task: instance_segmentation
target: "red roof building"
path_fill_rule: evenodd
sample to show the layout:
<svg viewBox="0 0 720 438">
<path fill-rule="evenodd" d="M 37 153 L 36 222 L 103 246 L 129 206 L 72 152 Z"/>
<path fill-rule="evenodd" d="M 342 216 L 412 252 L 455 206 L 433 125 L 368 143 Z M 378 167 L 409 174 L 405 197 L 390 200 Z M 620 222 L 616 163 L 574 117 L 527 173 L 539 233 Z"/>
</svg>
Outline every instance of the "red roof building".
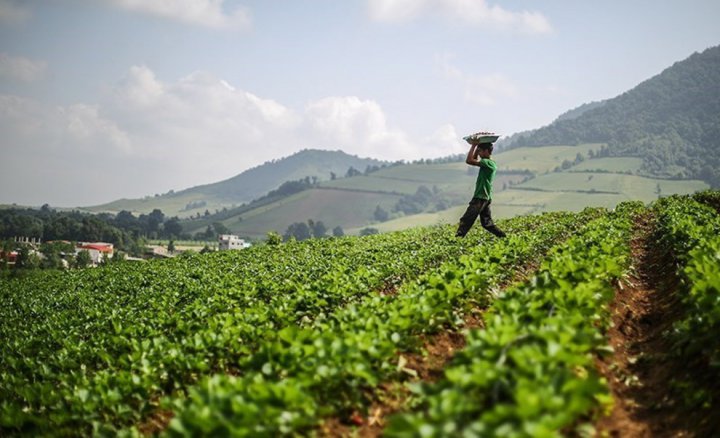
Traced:
<svg viewBox="0 0 720 438">
<path fill-rule="evenodd" d="M 113 244 L 97 242 L 95 243 L 88 243 L 84 242 L 78 244 L 77 249 L 95 250 L 105 254 L 113 254 Z"/>
</svg>

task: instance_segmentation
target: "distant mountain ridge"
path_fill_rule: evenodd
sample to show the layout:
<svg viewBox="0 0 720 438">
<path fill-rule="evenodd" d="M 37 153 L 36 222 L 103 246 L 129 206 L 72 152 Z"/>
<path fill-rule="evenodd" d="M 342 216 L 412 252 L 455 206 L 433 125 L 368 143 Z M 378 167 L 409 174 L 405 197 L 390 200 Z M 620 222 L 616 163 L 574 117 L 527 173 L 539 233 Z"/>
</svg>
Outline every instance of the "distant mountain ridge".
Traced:
<svg viewBox="0 0 720 438">
<path fill-rule="evenodd" d="M 692 55 L 617 97 L 604 101 L 598 106 L 587 108 L 577 116 L 561 117 L 549 125 L 514 137 L 504 145 L 506 149 L 518 147 L 590 143 L 607 143 L 609 156 L 632 156 L 643 158 L 642 170 L 650 175 L 668 178 L 699 178 L 716 187 L 720 186 L 720 45 Z"/>
<path fill-rule="evenodd" d="M 137 213 L 148 213 L 155 209 L 160 209 L 167 215 L 185 217 L 202 213 L 207 210 L 213 211 L 243 204 L 259 198 L 276 189 L 284 182 L 298 180 L 308 177 L 321 181 L 330 180 L 332 174 L 343 178 L 350 167 L 362 172 L 369 166 L 379 166 L 388 163 L 377 159 L 363 158 L 338 150 L 332 151 L 313 149 L 305 149 L 283 158 L 269 161 L 223 181 L 197 186 L 179 191 L 172 191 L 162 195 L 149 196 L 141 199 L 123 199 L 96 206 L 84 208 L 84 210 L 114 212 L 125 210 Z"/>
<path fill-rule="evenodd" d="M 596 101 L 583 104 L 578 107 L 567 111 L 558 116 L 552 123 L 564 120 L 571 120 L 581 116 L 581 115 L 590 110 L 603 105 L 608 101 L 605 100 L 601 101 Z M 509 150 L 517 147 L 521 147 L 517 140 L 523 137 L 527 137 L 533 135 L 538 129 L 529 130 L 518 132 L 506 137 L 501 138 L 495 145 L 497 150 Z"/>
<path fill-rule="evenodd" d="M 245 171 L 231 178 L 218 182 L 186 189 L 178 194 L 195 192 L 212 193 L 234 202 L 247 202 L 264 195 L 280 186 L 283 182 L 296 180 L 308 177 L 316 177 L 320 180 L 330 180 L 333 173 L 343 177 L 350 167 L 363 171 L 367 166 L 380 165 L 385 162 L 379 160 L 354 156 L 339 150 L 331 151 L 312 149 L 305 149 L 286 157 L 276 160 L 272 160 Z"/>
</svg>

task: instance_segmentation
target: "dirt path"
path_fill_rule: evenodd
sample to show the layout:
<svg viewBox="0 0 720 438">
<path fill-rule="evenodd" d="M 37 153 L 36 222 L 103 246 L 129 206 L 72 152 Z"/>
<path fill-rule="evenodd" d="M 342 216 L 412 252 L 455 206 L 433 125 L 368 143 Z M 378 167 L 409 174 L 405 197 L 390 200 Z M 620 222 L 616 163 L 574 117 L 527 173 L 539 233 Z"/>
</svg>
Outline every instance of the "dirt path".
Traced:
<svg viewBox="0 0 720 438">
<path fill-rule="evenodd" d="M 624 437 L 704 437 L 714 427 L 708 423 L 719 419 L 710 417 L 709 412 L 689 411 L 682 407 L 680 396 L 671 383 L 674 378 L 689 376 L 694 365 L 670 355 L 672 348 L 670 341 L 663 335 L 682 315 L 678 291 L 679 281 L 673 273 L 673 261 L 671 256 L 659 247 L 654 235 L 654 217 L 648 214 L 636 222 L 636 234 L 631 243 L 633 272 L 628 280 L 617 287 L 615 299 L 611 307 L 613 326 L 609 331 L 610 344 L 614 350 L 614 354 L 598 363 L 600 371 L 607 377 L 613 397 L 616 401 L 612 412 L 597 423 L 599 436 Z"/>
<path fill-rule="evenodd" d="M 456 352 L 466 347 L 466 330 L 484 328 L 483 315 L 485 308 L 473 308 L 464 316 L 464 323 L 461 328 L 444 330 L 434 334 L 421 336 L 423 353 L 407 353 L 403 354 L 407 369 L 413 371 L 415 375 L 409 382 L 433 382 L 442 378 L 445 366 L 451 361 Z M 385 427 L 390 416 L 406 409 L 410 392 L 404 382 L 389 382 L 379 385 L 373 397 L 376 401 L 369 407 L 367 417 L 357 413 L 352 416 L 351 421 L 355 425 L 344 423 L 337 418 L 326 419 L 317 432 L 321 438 L 352 437 L 359 438 L 376 438 L 382 436 Z M 538 270 L 542 256 L 520 268 L 508 279 L 496 286 L 495 290 L 503 290 L 526 281 Z"/>
</svg>

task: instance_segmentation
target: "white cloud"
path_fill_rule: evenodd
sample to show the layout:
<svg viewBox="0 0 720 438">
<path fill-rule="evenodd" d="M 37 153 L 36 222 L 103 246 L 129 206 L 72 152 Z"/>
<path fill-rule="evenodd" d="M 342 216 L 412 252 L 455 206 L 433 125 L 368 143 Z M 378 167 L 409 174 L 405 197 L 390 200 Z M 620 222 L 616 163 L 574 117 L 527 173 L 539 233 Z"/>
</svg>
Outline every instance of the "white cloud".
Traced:
<svg viewBox="0 0 720 438">
<path fill-rule="evenodd" d="M 18 2 L 10 0 L 0 0 L 0 23 L 11 23 L 11 24 L 24 22 L 30 17 L 31 13 L 29 9 L 25 6 L 20 6 Z"/>
<path fill-rule="evenodd" d="M 530 34 L 539 34 L 550 33 L 553 29 L 546 17 L 538 12 L 522 11 L 516 12 L 507 10 L 497 5 L 489 5 L 485 0 L 368 0 L 370 17 L 376 21 L 389 22 L 405 22 L 423 16 L 435 17 L 442 16 L 455 22 L 460 22 L 475 26 L 487 26 L 492 28 Z"/>
<path fill-rule="evenodd" d="M 417 18 L 422 12 L 427 12 L 431 4 L 431 0 L 369 0 L 368 6 L 371 18 L 377 21 L 394 22 L 402 22 Z"/>
<path fill-rule="evenodd" d="M 251 17 L 248 9 L 240 6 L 229 12 L 224 6 L 225 0 L 104 0 L 107 2 L 127 10 L 173 20 L 199 26 L 222 29 L 245 29 L 251 26 Z"/>
<path fill-rule="evenodd" d="M 348 153 L 391 161 L 400 160 L 410 161 L 422 158 L 432 158 L 450 155 L 462 149 L 453 126 L 449 124 L 444 125 L 428 136 L 422 136 L 407 132 L 390 124 L 380 104 L 372 100 L 364 100 L 356 96 L 335 96 L 313 101 L 306 105 L 304 116 L 303 137 L 309 139 L 315 147 L 323 149 L 340 149 Z"/>
<path fill-rule="evenodd" d="M 134 151 L 128 134 L 120 129 L 115 122 L 106 119 L 101 116 L 97 105 L 75 104 L 65 108 L 59 108 L 66 131 L 69 140 L 79 148 L 91 150 L 102 144 L 105 151 L 126 154 Z"/>
<path fill-rule="evenodd" d="M 516 98 L 519 94 L 517 86 L 507 77 L 499 73 L 492 73 L 481 75 L 475 75 L 466 73 L 462 71 L 448 62 L 447 58 L 438 60 L 444 76 L 448 79 L 454 82 L 459 83 L 462 88 L 465 99 L 470 102 L 482 105 L 489 106 L 495 105 L 500 99 L 511 98 Z"/>
<path fill-rule="evenodd" d="M 130 135 L 138 153 L 146 158 L 159 160 L 171 156 L 179 171 L 203 174 L 207 178 L 213 174 L 226 177 L 238 172 L 244 163 L 258 164 L 265 160 L 276 157 L 276 152 L 271 145 L 278 141 L 287 141 L 292 138 L 293 132 L 300 122 L 300 117 L 279 103 L 234 88 L 224 81 L 206 72 L 196 72 L 173 83 L 165 83 L 157 79 L 149 67 L 140 66 L 132 68 L 124 81 L 114 88 L 102 106 L 102 114 L 113 120 Z"/>
<path fill-rule="evenodd" d="M 459 151 L 458 138 L 452 125 L 443 126 L 427 137 L 409 134 L 391 125 L 378 102 L 353 96 L 329 97 L 310 102 L 298 112 L 279 103 L 240 89 L 207 72 L 197 72 L 174 81 L 162 81 L 147 66 L 135 66 L 130 69 L 125 78 L 106 91 L 97 103 L 51 106 L 30 99 L 0 95 L 0 144 L 3 158 L 0 162 L 0 184 L 5 187 L 14 186 L 11 182 L 24 179 L 29 181 L 17 187 L 15 199 L 7 199 L 8 193 L 0 193 L 0 202 L 25 201 L 58 205 L 87 205 L 124 197 L 137 197 L 219 181 L 269 160 L 284 157 L 304 148 L 339 149 L 352 154 L 390 160 L 410 160 L 448 155 Z M 65 186 L 63 194 L 51 199 L 48 194 Z"/>
<path fill-rule="evenodd" d="M 14 57 L 4 53 L 0 53 L 0 78 L 24 82 L 33 82 L 41 78 L 44 74 L 47 68 L 47 64 L 42 61 L 36 61 L 23 57 Z"/>
<path fill-rule="evenodd" d="M 414 149 L 407 137 L 401 130 L 388 128 L 385 114 L 378 103 L 370 100 L 362 100 L 354 95 L 344 97 L 329 97 L 309 103 L 306 108 L 307 121 L 318 140 L 331 148 L 333 144 L 351 153 L 359 153 L 368 156 L 396 159 L 408 158 L 412 153 Z"/>
</svg>

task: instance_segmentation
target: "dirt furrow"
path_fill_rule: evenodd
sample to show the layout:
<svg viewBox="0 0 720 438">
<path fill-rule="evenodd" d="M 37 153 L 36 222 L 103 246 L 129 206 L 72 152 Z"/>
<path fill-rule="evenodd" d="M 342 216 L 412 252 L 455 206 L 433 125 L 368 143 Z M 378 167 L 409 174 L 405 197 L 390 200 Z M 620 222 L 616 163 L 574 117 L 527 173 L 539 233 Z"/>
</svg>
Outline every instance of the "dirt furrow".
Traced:
<svg viewBox="0 0 720 438">
<path fill-rule="evenodd" d="M 631 243 L 632 259 L 632 272 L 628 279 L 618 284 L 614 301 L 611 307 L 613 325 L 608 334 L 610 344 L 614 350 L 613 356 L 598 360 L 598 368 L 607 378 L 615 402 L 612 411 L 597 423 L 598 436 L 625 437 L 679 437 L 704 436 L 709 427 L 707 413 L 689 411 L 684 407 L 678 391 L 673 383 L 677 378 L 687 376 L 693 364 L 672 355 L 673 347 L 667 333 L 674 323 L 683 316 L 679 293 L 679 280 L 674 273 L 674 262 L 671 254 L 661 248 L 654 233 L 654 217 L 648 213 L 636 221 L 636 233 Z"/>
</svg>

